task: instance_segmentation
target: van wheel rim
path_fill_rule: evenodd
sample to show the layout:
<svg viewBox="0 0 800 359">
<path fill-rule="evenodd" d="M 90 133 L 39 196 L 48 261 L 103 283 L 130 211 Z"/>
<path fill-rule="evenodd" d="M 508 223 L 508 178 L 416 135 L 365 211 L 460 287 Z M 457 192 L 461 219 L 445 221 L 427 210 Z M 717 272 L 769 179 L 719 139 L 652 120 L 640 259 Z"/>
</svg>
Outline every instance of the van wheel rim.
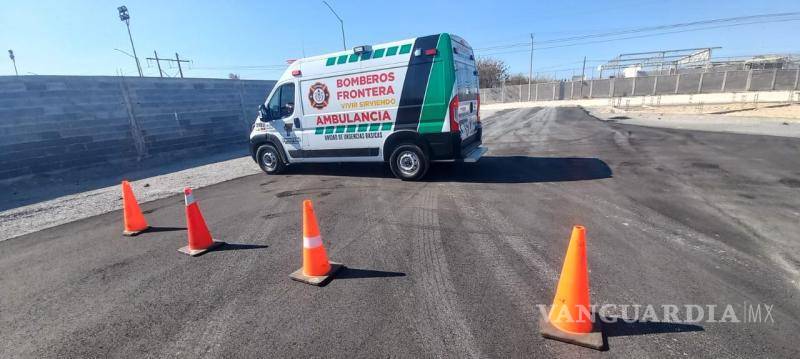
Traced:
<svg viewBox="0 0 800 359">
<path fill-rule="evenodd" d="M 418 171 L 420 167 L 420 162 L 419 158 L 417 154 L 411 151 L 403 151 L 398 157 L 398 165 L 400 172 L 407 176 L 411 176 L 415 175 Z"/>
<path fill-rule="evenodd" d="M 277 164 L 277 158 L 274 152 L 270 151 L 265 151 L 265 152 L 262 156 L 262 162 L 265 168 L 269 170 L 273 170 L 276 168 Z"/>
</svg>

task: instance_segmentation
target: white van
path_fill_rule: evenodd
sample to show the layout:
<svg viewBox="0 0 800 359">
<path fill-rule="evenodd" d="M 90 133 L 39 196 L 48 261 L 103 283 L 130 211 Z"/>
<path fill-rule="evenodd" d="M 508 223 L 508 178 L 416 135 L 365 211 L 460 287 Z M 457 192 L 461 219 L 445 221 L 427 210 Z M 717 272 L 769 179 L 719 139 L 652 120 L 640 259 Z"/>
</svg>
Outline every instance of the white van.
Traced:
<svg viewBox="0 0 800 359">
<path fill-rule="evenodd" d="M 279 173 L 288 165 L 295 163 L 322 162 L 389 162 L 392 172 L 402 180 L 415 180 L 424 177 L 432 161 L 453 161 L 476 162 L 487 150 L 481 146 L 480 101 L 478 89 L 478 76 L 472 49 L 462 38 L 444 33 L 382 44 L 359 46 L 352 50 L 296 60 L 287 69 L 277 82 L 264 105 L 259 106 L 259 113 L 250 135 L 250 148 L 253 158 L 267 174 Z"/>
</svg>

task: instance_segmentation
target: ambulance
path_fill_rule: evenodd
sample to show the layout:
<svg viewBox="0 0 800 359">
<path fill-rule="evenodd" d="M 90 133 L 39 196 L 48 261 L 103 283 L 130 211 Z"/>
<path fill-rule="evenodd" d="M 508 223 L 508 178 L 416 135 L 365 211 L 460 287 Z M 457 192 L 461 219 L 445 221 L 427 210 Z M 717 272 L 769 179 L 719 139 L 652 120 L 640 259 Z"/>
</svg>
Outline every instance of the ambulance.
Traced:
<svg viewBox="0 0 800 359">
<path fill-rule="evenodd" d="M 478 89 L 478 76 L 473 51 L 466 41 L 454 35 L 443 33 L 382 44 L 357 46 L 351 50 L 296 60 L 290 64 L 261 106 L 250 135 L 250 150 L 253 158 L 266 174 L 276 174 L 295 163 L 346 162 L 388 162 L 393 174 L 403 180 L 417 180 L 423 177 L 434 161 L 476 162 L 487 150 L 481 146 L 480 99 Z"/>
</svg>

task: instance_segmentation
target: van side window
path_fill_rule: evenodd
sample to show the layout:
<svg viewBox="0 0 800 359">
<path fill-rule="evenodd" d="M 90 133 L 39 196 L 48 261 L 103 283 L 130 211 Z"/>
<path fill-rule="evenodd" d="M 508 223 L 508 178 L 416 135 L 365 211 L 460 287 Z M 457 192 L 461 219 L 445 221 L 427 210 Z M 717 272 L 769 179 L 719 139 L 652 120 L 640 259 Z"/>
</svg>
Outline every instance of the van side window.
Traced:
<svg viewBox="0 0 800 359">
<path fill-rule="evenodd" d="M 286 83 L 288 84 L 281 85 L 275 92 L 268 105 L 268 109 L 271 119 L 282 119 L 291 115 L 294 111 L 294 107 L 295 87 L 294 83 Z"/>
</svg>

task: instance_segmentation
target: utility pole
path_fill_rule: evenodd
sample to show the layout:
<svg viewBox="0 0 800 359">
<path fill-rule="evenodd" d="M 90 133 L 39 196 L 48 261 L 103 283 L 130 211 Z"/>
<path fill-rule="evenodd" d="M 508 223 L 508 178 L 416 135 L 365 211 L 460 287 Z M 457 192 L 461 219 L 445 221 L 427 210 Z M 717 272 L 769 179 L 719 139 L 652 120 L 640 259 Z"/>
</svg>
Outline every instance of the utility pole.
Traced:
<svg viewBox="0 0 800 359">
<path fill-rule="evenodd" d="M 532 69 L 533 71 L 533 58 L 534 40 L 534 36 L 532 32 L 530 35 L 530 54 L 529 71 L 528 92 L 528 101 L 532 100 L 531 99 L 531 87 L 533 74 Z"/>
<path fill-rule="evenodd" d="M 154 49 L 154 58 L 149 57 L 145 59 L 152 61 L 156 61 L 159 72 L 161 77 L 163 77 L 163 72 L 159 62 L 165 61 L 168 62 L 174 62 L 177 64 L 181 78 L 184 78 L 182 70 L 181 63 L 188 63 L 192 61 L 190 60 L 180 59 L 177 51 L 175 54 L 175 59 L 167 58 L 159 58 L 156 51 Z"/>
<path fill-rule="evenodd" d="M 342 36 L 343 46 L 344 51 L 347 51 L 347 49 L 345 37 L 344 25 L 343 21 L 339 16 L 333 9 L 326 1 L 322 1 L 329 9 L 335 16 L 338 19 L 340 23 Z"/>
<path fill-rule="evenodd" d="M 185 77 L 183 75 L 181 64 L 181 61 L 177 52 L 175 54 L 176 58 L 176 62 L 179 70 L 180 76 L 181 78 Z"/>
<path fill-rule="evenodd" d="M 586 60 L 587 59 L 586 56 L 584 56 L 583 63 L 581 80 L 580 85 L 580 93 L 581 99 L 583 96 L 583 86 L 585 78 L 585 74 Z"/>
<path fill-rule="evenodd" d="M 129 36 L 135 61 L 136 63 L 137 69 L 140 77 L 143 77 L 142 69 L 134 46 L 134 42 L 133 42 L 129 24 L 129 20 L 130 18 L 127 7 L 123 5 L 123 6 L 118 7 L 119 16 L 120 20 L 125 22 Z"/>
<path fill-rule="evenodd" d="M 15 60 L 15 56 L 13 52 L 14 51 L 10 49 L 8 51 L 9 55 L 14 67 L 16 77 L 17 76 L 19 76 Z"/>
<path fill-rule="evenodd" d="M 156 51 L 154 49 L 154 54 L 155 58 L 154 60 L 156 61 L 160 76 L 161 77 L 163 78 L 163 73 L 160 64 L 158 56 Z M 148 60 L 150 59 L 149 57 Z"/>
</svg>

